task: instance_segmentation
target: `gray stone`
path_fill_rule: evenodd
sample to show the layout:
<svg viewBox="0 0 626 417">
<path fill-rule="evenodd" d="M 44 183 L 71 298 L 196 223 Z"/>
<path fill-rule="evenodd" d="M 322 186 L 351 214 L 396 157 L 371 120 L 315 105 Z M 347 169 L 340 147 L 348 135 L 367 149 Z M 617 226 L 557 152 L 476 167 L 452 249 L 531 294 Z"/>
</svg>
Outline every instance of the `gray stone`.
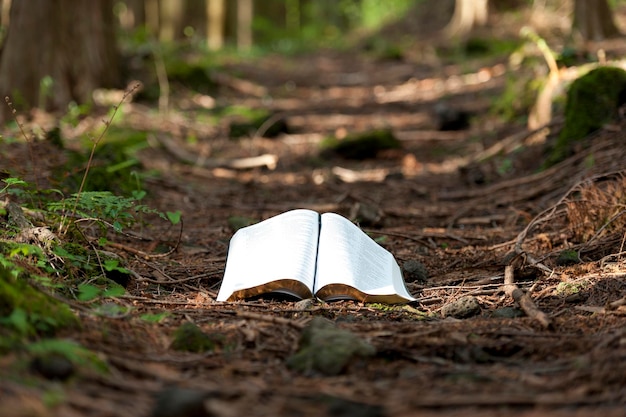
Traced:
<svg viewBox="0 0 626 417">
<path fill-rule="evenodd" d="M 337 375 L 344 371 L 351 361 L 358 357 L 362 358 L 374 355 L 376 351 L 374 347 L 351 332 L 338 328 L 330 321 L 320 317 L 315 317 L 304 330 L 300 342 L 299 350 L 287 360 L 287 364 L 290 368 L 306 374 Z"/>
<path fill-rule="evenodd" d="M 492 312 L 492 317 L 499 318 L 516 318 L 525 316 L 524 312 L 521 310 L 517 308 L 513 307 L 503 307 L 498 309 L 497 309 Z"/>
<path fill-rule="evenodd" d="M 404 274 L 405 281 L 410 282 L 425 282 L 428 278 L 428 271 L 425 265 L 420 262 L 416 260 L 409 260 L 403 263 L 402 269 Z"/>
<path fill-rule="evenodd" d="M 464 296 L 443 306 L 441 310 L 441 314 L 445 317 L 452 317 L 460 319 L 471 317 L 480 314 L 481 308 L 479 303 L 475 296 Z"/>
</svg>

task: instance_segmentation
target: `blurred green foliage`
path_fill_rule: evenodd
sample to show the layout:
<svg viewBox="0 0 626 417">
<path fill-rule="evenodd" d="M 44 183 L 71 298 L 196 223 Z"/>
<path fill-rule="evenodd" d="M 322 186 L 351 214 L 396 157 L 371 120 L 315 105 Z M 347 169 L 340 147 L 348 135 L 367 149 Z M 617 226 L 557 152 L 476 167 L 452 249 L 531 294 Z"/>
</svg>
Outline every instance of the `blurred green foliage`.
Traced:
<svg viewBox="0 0 626 417">
<path fill-rule="evenodd" d="M 264 9 L 270 10 L 274 3 L 284 3 L 285 11 L 285 18 L 284 25 L 277 25 L 276 19 L 260 12 L 255 15 L 253 25 L 255 33 L 255 41 L 260 48 L 267 47 L 274 51 L 284 53 L 296 52 L 312 48 L 328 46 L 338 47 L 345 45 L 345 34 L 358 29 L 375 30 L 390 21 L 401 16 L 412 6 L 418 3 L 422 0 L 396 0 L 392 1 L 382 0 L 322 0 L 307 2 L 301 2 L 297 0 L 267 0 Z"/>
</svg>

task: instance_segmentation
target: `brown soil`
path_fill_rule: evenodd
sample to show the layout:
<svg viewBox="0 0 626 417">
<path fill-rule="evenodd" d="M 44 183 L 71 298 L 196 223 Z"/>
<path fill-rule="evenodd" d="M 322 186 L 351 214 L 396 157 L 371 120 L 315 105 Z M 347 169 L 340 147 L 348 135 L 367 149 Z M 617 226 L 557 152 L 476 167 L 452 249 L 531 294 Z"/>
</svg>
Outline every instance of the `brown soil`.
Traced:
<svg viewBox="0 0 626 417">
<path fill-rule="evenodd" d="M 142 233 L 149 241 L 111 237 L 135 274 L 126 294 L 113 302 L 133 308 L 121 319 L 81 313 L 83 329 L 64 335 L 97 352 L 111 369 L 105 376 L 85 369 L 64 385 L 35 378 L 26 386 L 5 378 L 0 383 L 0 416 L 197 416 L 319 416 L 435 416 L 622 416 L 626 405 L 626 322 L 620 300 L 626 295 L 623 222 L 618 214 L 606 228 L 596 218 L 617 215 L 600 211 L 608 206 L 624 211 L 624 179 L 614 172 L 626 169 L 623 123 L 598 132 L 578 154 L 549 170 L 539 170 L 545 146 L 558 134 L 559 125 L 531 135 L 523 126 L 500 125 L 486 114 L 492 99 L 504 86 L 504 66 L 478 64 L 464 77 L 455 76 L 455 67 L 427 73 L 420 65 L 360 58 L 358 54 L 325 53 L 293 59 L 271 57 L 254 64 L 227 68 L 255 86 L 267 88 L 267 96 L 256 97 L 248 85 L 224 84 L 219 101 L 272 109 L 293 131 L 277 138 L 226 139 L 225 125 L 215 129 L 195 120 L 200 108 L 187 98 L 175 104 L 189 109 L 156 118 L 137 103 L 122 107 L 129 126 L 152 126 L 201 158 L 242 157 L 270 153 L 279 157 L 276 169 L 258 168 L 242 170 L 186 164 L 155 141 L 139 155 L 145 169 L 159 169 L 161 175 L 148 181 L 150 205 L 164 211 L 183 211 L 183 232 L 157 221 Z M 302 311 L 294 301 L 263 299 L 232 303 L 214 302 L 225 265 L 231 215 L 262 219 L 298 207 L 349 214 L 357 202 L 380 211 L 383 220 L 363 225 L 400 261 L 416 260 L 428 267 L 428 280 L 408 283 L 408 288 L 420 300 L 408 307 L 389 308 L 348 301 L 317 305 Z M 339 376 L 302 375 L 286 367 L 286 359 L 296 351 L 303 326 L 314 316 L 324 316 L 376 346 L 376 356 L 355 362 Z M 402 140 L 403 149 L 363 161 L 315 157 L 322 135 L 347 133 L 388 126 Z M 171 347 L 173 330 L 189 320 L 207 332 L 225 335 L 227 346 L 205 354 L 175 352 Z M 548 317 L 499 317 L 505 307 L 519 307 L 504 286 L 505 265 L 512 265 L 515 282 Z M 469 130 L 438 132 L 433 106 L 444 99 L 450 106 L 477 114 Z M 468 294 L 477 297 L 482 313 L 467 319 L 443 318 L 441 308 Z M 565 247 L 579 250 L 583 263 L 567 266 L 557 265 L 557 256 Z M 185 411 L 182 399 L 196 394 L 204 399 L 204 411 Z M 166 311 L 170 314 L 157 325 L 140 319 L 140 315 Z M 62 391 L 61 404 L 50 408 L 43 404 Z M 333 167 L 348 169 L 359 178 L 353 182 Z M 154 255 L 163 246 L 177 248 L 167 256 Z M 476 162 L 491 149 L 496 156 L 485 163 Z M 195 145 L 183 141 L 192 132 L 199 139 Z M 15 358 L 3 358 L 0 367 L 7 369 Z"/>
</svg>

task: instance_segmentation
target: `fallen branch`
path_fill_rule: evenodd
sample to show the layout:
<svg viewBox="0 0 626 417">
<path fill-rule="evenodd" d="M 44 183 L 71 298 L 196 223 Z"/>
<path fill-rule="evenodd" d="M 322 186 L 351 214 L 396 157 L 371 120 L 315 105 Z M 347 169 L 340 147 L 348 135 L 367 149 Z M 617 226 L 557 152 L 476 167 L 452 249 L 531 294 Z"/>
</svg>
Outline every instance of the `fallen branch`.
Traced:
<svg viewBox="0 0 626 417">
<path fill-rule="evenodd" d="M 526 314 L 528 316 L 537 321 L 545 328 L 550 328 L 552 324 L 551 319 L 544 312 L 537 308 L 531 297 L 520 289 L 514 282 L 514 267 L 510 265 L 505 266 L 504 281 L 504 290 L 507 296 L 508 296 L 515 300 Z"/>
<path fill-rule="evenodd" d="M 160 144 L 172 155 L 177 159 L 185 163 L 210 169 L 215 168 L 247 169 L 257 167 L 266 167 L 272 171 L 276 168 L 278 160 L 278 156 L 271 154 L 264 154 L 259 156 L 251 157 L 230 159 L 224 158 L 204 158 L 195 153 L 180 146 L 180 144 L 163 134 L 156 134 L 155 137 Z"/>
<path fill-rule="evenodd" d="M 211 73 L 211 80 L 216 83 L 230 88 L 241 93 L 261 98 L 267 96 L 268 92 L 267 88 L 252 82 L 234 77 L 228 74 L 219 72 Z"/>
</svg>

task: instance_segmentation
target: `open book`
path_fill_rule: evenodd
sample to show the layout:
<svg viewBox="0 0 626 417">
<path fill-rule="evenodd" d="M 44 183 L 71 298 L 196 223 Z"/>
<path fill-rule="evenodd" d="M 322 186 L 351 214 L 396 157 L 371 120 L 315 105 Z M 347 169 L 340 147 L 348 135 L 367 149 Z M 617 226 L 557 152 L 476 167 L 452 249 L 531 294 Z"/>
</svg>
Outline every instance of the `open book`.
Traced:
<svg viewBox="0 0 626 417">
<path fill-rule="evenodd" d="M 399 267 L 392 254 L 380 246 L 349 220 L 337 214 L 331 213 L 320 214 L 312 210 L 298 209 L 280 214 L 254 225 L 239 229 L 231 239 L 223 281 L 216 301 L 233 301 L 272 292 L 284 293 L 301 298 L 317 297 L 324 300 L 351 299 L 370 302 L 403 303 L 414 300 L 407 290 Z"/>
</svg>

